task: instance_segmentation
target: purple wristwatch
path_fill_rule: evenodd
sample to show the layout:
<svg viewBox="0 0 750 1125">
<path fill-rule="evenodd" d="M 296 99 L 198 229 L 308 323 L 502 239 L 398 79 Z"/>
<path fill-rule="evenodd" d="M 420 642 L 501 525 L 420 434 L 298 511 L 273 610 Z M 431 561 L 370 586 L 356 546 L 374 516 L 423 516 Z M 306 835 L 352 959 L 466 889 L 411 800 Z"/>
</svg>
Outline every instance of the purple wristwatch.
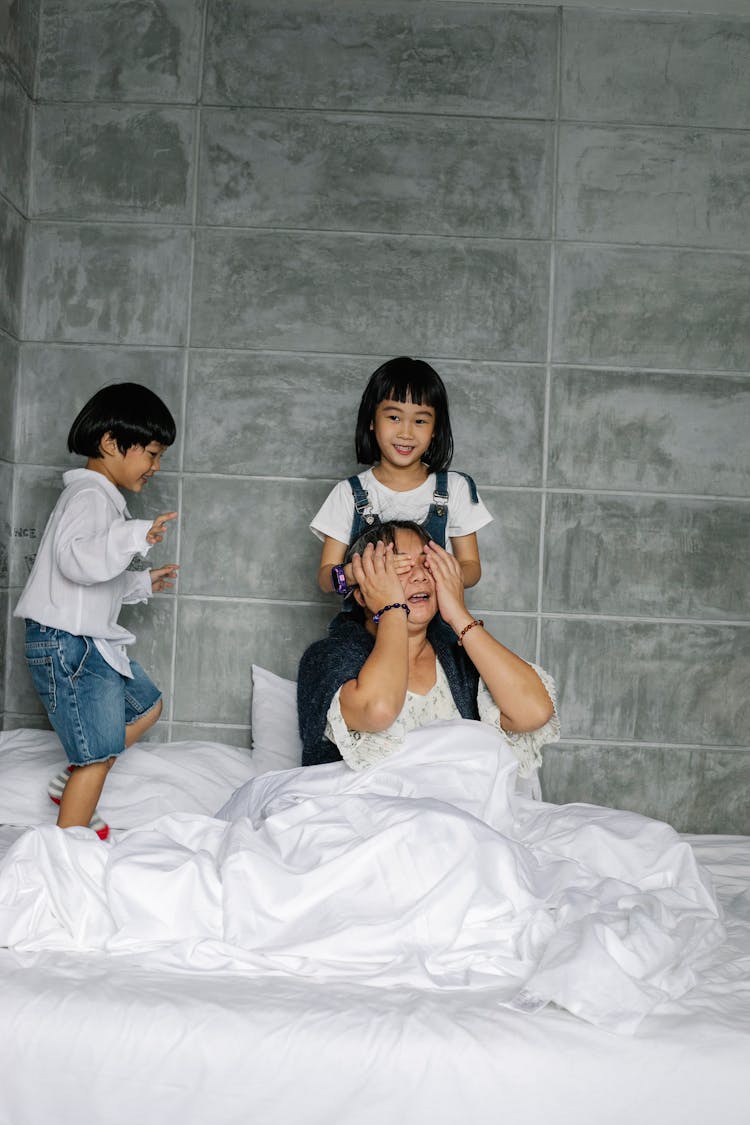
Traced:
<svg viewBox="0 0 750 1125">
<path fill-rule="evenodd" d="M 341 596 L 348 594 L 348 588 L 343 565 L 339 564 L 332 567 L 331 571 L 332 587 L 335 593 Z"/>
</svg>

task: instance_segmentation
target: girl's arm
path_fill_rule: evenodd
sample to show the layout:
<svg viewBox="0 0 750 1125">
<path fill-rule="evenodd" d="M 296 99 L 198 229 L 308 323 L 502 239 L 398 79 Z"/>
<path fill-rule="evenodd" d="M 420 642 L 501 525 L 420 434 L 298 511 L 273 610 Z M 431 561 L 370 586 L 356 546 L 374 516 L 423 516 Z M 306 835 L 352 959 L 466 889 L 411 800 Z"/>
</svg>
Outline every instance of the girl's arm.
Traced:
<svg viewBox="0 0 750 1125">
<path fill-rule="evenodd" d="M 464 588 L 470 588 L 477 584 L 481 576 L 481 567 L 478 544 L 476 533 L 471 533 L 463 536 L 451 537 L 451 544 L 454 555 L 461 567 Z"/>
<path fill-rule="evenodd" d="M 318 586 L 323 591 L 330 594 L 333 590 L 331 572 L 332 567 L 342 563 L 348 550 L 348 546 L 326 535 L 323 545 L 318 574 Z M 414 561 L 411 556 L 403 556 L 393 557 L 396 574 L 407 573 L 411 568 Z M 344 572 L 347 584 L 350 588 L 357 584 L 351 562 L 344 566 Z M 464 538 L 472 538 L 472 535 Z"/>
<path fill-rule="evenodd" d="M 539 730 L 554 714 L 553 704 L 537 673 L 529 664 L 499 642 L 483 626 L 474 626 L 462 634 L 463 647 L 476 668 L 501 712 L 503 729 L 513 732 Z M 426 549 L 427 564 L 436 582 L 438 602 L 441 615 L 459 636 L 474 619 L 465 606 L 461 570 L 457 560 L 432 541 Z"/>
<path fill-rule="evenodd" d="M 323 543 L 318 574 L 318 585 L 322 591 L 328 593 L 332 592 L 331 570 L 333 566 L 343 563 L 348 546 L 326 535 Z M 347 585 L 351 585 L 353 580 L 351 564 L 345 566 L 345 573 L 347 580 Z"/>
<path fill-rule="evenodd" d="M 385 730 L 394 722 L 404 705 L 408 681 L 408 639 L 406 610 L 398 608 L 385 612 L 378 623 L 374 647 L 356 678 L 348 681 L 342 686 L 339 700 L 342 715 L 349 729 L 375 732 Z M 361 557 L 356 554 L 352 561 L 353 577 L 368 608 L 374 614 L 385 606 L 404 602 L 403 589 L 395 569 L 392 546 L 380 542 L 374 547 L 369 543 Z"/>
</svg>

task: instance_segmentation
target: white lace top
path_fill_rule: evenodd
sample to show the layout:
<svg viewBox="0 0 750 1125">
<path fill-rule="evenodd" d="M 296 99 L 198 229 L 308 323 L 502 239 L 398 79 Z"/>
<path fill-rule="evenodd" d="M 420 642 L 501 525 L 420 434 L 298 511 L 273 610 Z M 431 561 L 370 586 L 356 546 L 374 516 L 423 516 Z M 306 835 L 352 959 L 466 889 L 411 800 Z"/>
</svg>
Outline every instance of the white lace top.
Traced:
<svg viewBox="0 0 750 1125">
<path fill-rule="evenodd" d="M 354 770 L 361 770 L 385 759 L 401 747 L 406 733 L 433 721 L 461 718 L 441 663 L 436 659 L 436 684 L 423 696 L 408 690 L 403 708 L 391 726 L 381 732 L 366 732 L 349 729 L 342 715 L 340 704 L 340 689 L 336 692 L 328 709 L 325 734 L 337 747 L 344 761 Z M 554 714 L 543 727 L 531 732 L 508 732 L 503 729 L 500 712 L 484 682 L 480 678 L 477 696 L 477 704 L 481 721 L 491 724 L 501 731 L 512 747 L 519 761 L 519 777 L 528 778 L 535 774 L 542 761 L 542 746 L 560 739 L 560 726 L 556 706 L 556 691 L 553 679 L 542 669 L 533 664 L 555 708 Z"/>
</svg>

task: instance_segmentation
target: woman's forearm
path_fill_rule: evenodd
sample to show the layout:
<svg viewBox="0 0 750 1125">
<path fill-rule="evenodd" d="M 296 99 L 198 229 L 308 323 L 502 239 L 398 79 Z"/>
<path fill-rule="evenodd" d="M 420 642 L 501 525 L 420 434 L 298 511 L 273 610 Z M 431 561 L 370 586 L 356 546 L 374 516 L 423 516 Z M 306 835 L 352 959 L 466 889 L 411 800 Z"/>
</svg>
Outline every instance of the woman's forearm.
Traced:
<svg viewBox="0 0 750 1125">
<path fill-rule="evenodd" d="M 505 728 L 514 731 L 536 730 L 543 726 L 552 715 L 554 708 L 541 681 L 532 667 L 495 639 L 484 627 L 476 625 L 464 601 L 464 582 L 459 560 L 434 543 L 426 547 L 427 565 L 435 580 L 440 612 L 459 638 L 500 710 Z"/>
<path fill-rule="evenodd" d="M 552 702 L 542 682 L 533 667 L 499 642 L 484 627 L 473 627 L 463 635 L 463 644 L 465 649 L 491 694 L 503 717 L 503 726 L 510 731 L 526 731 L 539 729 L 549 720 L 554 710 Z"/>
<path fill-rule="evenodd" d="M 406 696 L 409 673 L 406 613 L 402 608 L 388 610 L 383 616 L 378 627 L 374 648 L 365 662 L 357 678 L 344 684 L 339 697 L 342 716 L 350 729 L 375 732 L 387 729 L 395 720 L 402 709 Z"/>
</svg>

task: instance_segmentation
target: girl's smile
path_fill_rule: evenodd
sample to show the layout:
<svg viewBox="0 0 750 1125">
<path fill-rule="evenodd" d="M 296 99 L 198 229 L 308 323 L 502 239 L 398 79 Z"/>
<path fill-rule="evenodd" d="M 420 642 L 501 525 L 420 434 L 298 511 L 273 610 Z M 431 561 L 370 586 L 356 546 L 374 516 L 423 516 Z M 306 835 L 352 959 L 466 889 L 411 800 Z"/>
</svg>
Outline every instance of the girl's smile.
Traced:
<svg viewBox="0 0 750 1125">
<path fill-rule="evenodd" d="M 381 463 L 397 470 L 419 465 L 432 440 L 435 426 L 435 411 L 433 407 L 413 403 L 409 398 L 405 403 L 386 398 L 378 404 L 371 427 L 381 455 Z"/>
</svg>

